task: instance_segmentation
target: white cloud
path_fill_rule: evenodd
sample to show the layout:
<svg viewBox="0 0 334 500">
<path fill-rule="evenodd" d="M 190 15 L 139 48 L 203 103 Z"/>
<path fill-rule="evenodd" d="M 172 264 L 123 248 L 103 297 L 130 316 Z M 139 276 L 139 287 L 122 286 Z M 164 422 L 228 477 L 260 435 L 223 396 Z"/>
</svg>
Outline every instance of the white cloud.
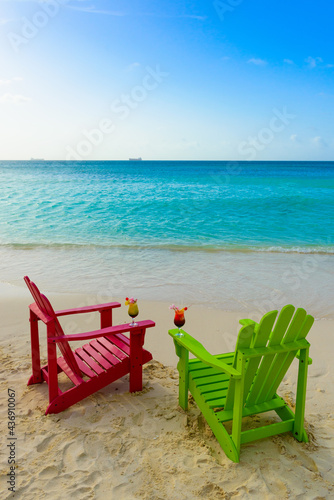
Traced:
<svg viewBox="0 0 334 500">
<path fill-rule="evenodd" d="M 316 95 L 318 96 L 326 98 L 333 98 L 334 96 L 334 94 L 332 94 L 324 92 L 320 92 Z"/>
<path fill-rule="evenodd" d="M 295 62 L 290 59 L 284 59 L 283 62 L 287 63 L 285 64 L 293 65 L 294 63 Z"/>
<path fill-rule="evenodd" d="M 196 149 L 200 147 L 200 143 L 198 141 L 194 140 L 189 140 L 185 138 L 182 138 L 174 144 L 175 148 L 179 150 L 186 150 L 195 148 Z"/>
<path fill-rule="evenodd" d="M 120 17 L 125 16 L 132 15 L 126 12 L 109 10 L 98 9 L 93 5 L 85 7 L 68 5 L 68 8 L 78 11 L 87 13 L 96 14 L 100 14 Z M 165 18 L 186 18 L 195 19 L 201 21 L 207 20 L 207 16 L 197 15 L 193 14 L 175 15 L 170 15 L 162 13 L 161 14 L 151 13 L 137 13 L 136 16 L 160 17 Z"/>
<path fill-rule="evenodd" d="M 314 57 L 309 56 L 309 57 L 305 59 L 305 61 L 311 69 L 315 68 L 318 64 L 323 62 L 323 59 L 320 57 L 312 58 Z"/>
<path fill-rule="evenodd" d="M 70 9 L 90 14 L 98 14 L 121 17 L 126 16 L 133 15 L 128 12 L 105 9 L 101 9 L 97 8 L 94 4 L 88 6 L 84 6 L 84 2 L 87 2 L 91 0 L 58 0 L 61 6 L 65 6 Z M 172 15 L 161 13 L 153 13 L 145 12 L 143 13 L 137 13 L 136 16 L 144 16 L 164 18 L 186 18 L 193 19 L 201 21 L 204 21 L 209 17 L 205 15 L 189 14 Z M 0 2 L 8 2 L 15 3 L 13 2 L 28 3 L 46 3 L 51 0 L 0 0 Z M 72 3 L 76 3 L 78 5 L 72 5 Z M 70 3 L 70 5 L 66 4 Z M 1 18 L 0 23 L 1 25 Z"/>
<path fill-rule="evenodd" d="M 18 81 L 22 81 L 24 79 L 21 77 L 14 77 L 11 79 L 0 79 L 0 85 L 9 85 L 14 82 Z"/>
<path fill-rule="evenodd" d="M 334 64 L 326 64 L 326 66 L 324 67 L 329 68 L 333 68 L 334 66 Z"/>
<path fill-rule="evenodd" d="M 298 141 L 298 137 L 297 134 L 293 134 L 290 136 L 290 140 L 293 142 L 297 142 Z"/>
<path fill-rule="evenodd" d="M 78 11 L 87 13 L 108 15 L 120 17 L 124 16 L 125 14 L 124 12 L 108 10 L 98 9 L 97 10 L 95 6 L 81 7 L 77 7 L 69 5 L 68 8 Z"/>
<path fill-rule="evenodd" d="M 40 4 L 41 3 L 49 3 L 47 2 L 52 0 L 0 0 L 0 4 L 1 2 L 5 3 L 5 2 L 9 3 L 9 2 L 13 4 L 14 3 L 36 3 Z M 88 1 L 90 0 L 55 0 L 62 4 L 64 4 L 70 1 L 75 2 L 79 2 L 79 3 Z"/>
<path fill-rule="evenodd" d="M 324 139 L 320 136 L 316 136 L 311 139 L 312 144 L 320 148 L 328 147 L 328 145 Z"/>
<path fill-rule="evenodd" d="M 179 15 L 181 16 L 176 16 L 178 17 L 189 18 L 198 20 L 203 21 L 205 21 L 207 18 L 207 16 L 193 15 Z"/>
<path fill-rule="evenodd" d="M 137 68 L 141 66 L 142 65 L 138 62 L 135 62 L 131 64 L 126 67 L 127 72 L 128 71 L 132 71 Z"/>
<path fill-rule="evenodd" d="M 0 18 L 0 26 L 3 25 L 8 24 L 6 23 L 10 22 L 10 19 Z"/>
<path fill-rule="evenodd" d="M 6 93 L 0 97 L 0 103 L 20 104 L 28 102 L 30 102 L 32 99 L 28 97 L 18 94 L 14 94 Z"/>
<path fill-rule="evenodd" d="M 264 60 L 259 58 L 252 58 L 247 61 L 247 62 L 255 65 L 262 66 L 266 65 L 267 63 L 268 62 Z"/>
</svg>

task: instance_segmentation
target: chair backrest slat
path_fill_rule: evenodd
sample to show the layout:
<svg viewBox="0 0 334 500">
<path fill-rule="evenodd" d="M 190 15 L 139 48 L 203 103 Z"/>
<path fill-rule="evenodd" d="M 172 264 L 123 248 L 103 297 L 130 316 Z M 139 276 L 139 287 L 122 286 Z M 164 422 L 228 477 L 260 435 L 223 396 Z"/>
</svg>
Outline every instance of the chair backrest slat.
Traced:
<svg viewBox="0 0 334 500">
<path fill-rule="evenodd" d="M 257 348 L 261 348 L 266 346 L 270 336 L 277 315 L 277 311 L 271 311 L 263 316 L 255 333 L 254 344 L 250 347 Z M 255 375 L 257 371 L 263 355 L 259 355 L 250 359 L 249 360 L 246 366 L 245 376 L 244 395 L 244 404 L 247 398 L 250 388 L 253 384 Z"/>
<path fill-rule="evenodd" d="M 246 400 L 246 406 L 253 406 L 256 402 L 259 395 L 262 389 L 266 384 L 271 385 L 268 381 L 269 374 L 271 370 L 271 366 L 276 355 L 274 354 L 269 354 L 262 357 L 262 360 L 251 388 Z M 283 307 L 278 317 L 274 328 L 269 338 L 268 346 L 275 347 L 279 345 L 282 340 L 293 315 L 295 310 L 294 306 L 288 305 Z"/>
<path fill-rule="evenodd" d="M 284 306 L 277 318 L 277 310 L 265 314 L 258 325 L 250 324 L 241 328 L 238 336 L 233 365 L 236 369 L 238 353 L 245 356 L 244 379 L 244 389 L 243 400 L 244 406 L 249 407 L 269 401 L 273 398 L 281 382 L 297 353 L 299 348 L 294 348 L 294 343 L 305 338 L 315 320 L 312 316 L 306 315 L 306 311 L 300 308 L 295 311 L 294 305 Z M 236 382 L 232 377 L 229 383 L 224 409 L 229 410 L 233 409 Z M 268 353 L 258 355 L 253 351 L 251 356 L 247 358 L 246 349 L 268 348 Z M 284 346 L 288 344 L 289 351 L 277 353 L 271 353 L 269 348 Z"/>
<path fill-rule="evenodd" d="M 64 333 L 62 328 L 51 304 L 45 295 L 41 294 L 37 286 L 30 280 L 28 276 L 25 276 L 24 279 L 35 301 L 35 303 L 41 312 L 53 318 L 55 327 L 54 336 L 63 336 Z M 77 363 L 75 359 L 71 348 L 68 342 L 67 341 L 63 342 L 59 342 L 58 346 L 66 362 L 71 369 L 73 371 L 80 376 L 82 375 Z"/>
<path fill-rule="evenodd" d="M 298 351 L 298 347 L 297 349 L 289 352 L 283 358 L 283 354 L 280 361 L 281 365 L 281 368 L 276 370 L 276 377 L 274 377 L 272 384 L 269 390 L 266 395 L 265 400 L 268 400 L 272 398 L 276 392 L 287 371 L 295 357 Z M 296 341 L 300 340 L 305 339 L 314 322 L 314 318 L 310 315 L 306 315 L 306 318 L 304 315 L 304 320 L 298 331 L 294 340 Z"/>
<path fill-rule="evenodd" d="M 251 346 L 253 340 L 254 334 L 254 324 L 250 324 L 252 325 L 247 325 L 242 327 L 239 332 L 237 341 L 237 345 L 234 356 L 233 367 L 237 369 L 237 358 L 238 350 L 247 349 Z M 225 402 L 225 410 L 232 410 L 234 405 L 235 385 L 235 379 L 231 378 L 229 384 L 228 390 Z"/>
<path fill-rule="evenodd" d="M 276 355 L 272 362 L 266 377 L 266 380 L 258 394 L 255 400 L 256 405 L 267 401 L 271 394 L 275 394 L 274 388 L 279 386 L 276 386 L 276 381 L 280 372 L 282 373 L 282 369 L 285 361 L 288 355 L 287 353 L 281 353 Z M 291 321 L 281 342 L 282 345 L 295 341 L 306 316 L 305 309 L 299 308 L 295 313 Z M 293 356 L 291 360 L 292 361 L 294 356 Z M 282 376 L 283 379 L 284 374 Z"/>
</svg>

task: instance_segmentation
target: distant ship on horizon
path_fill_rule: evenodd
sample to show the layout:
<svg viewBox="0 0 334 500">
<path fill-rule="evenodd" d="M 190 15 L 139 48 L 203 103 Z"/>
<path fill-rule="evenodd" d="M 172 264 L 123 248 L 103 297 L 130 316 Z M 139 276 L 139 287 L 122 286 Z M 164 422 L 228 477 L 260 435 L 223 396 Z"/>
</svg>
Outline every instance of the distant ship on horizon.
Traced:
<svg viewBox="0 0 334 500">
<path fill-rule="evenodd" d="M 129 158 L 129 161 L 142 161 L 142 158 L 140 157 L 136 158 Z"/>
</svg>

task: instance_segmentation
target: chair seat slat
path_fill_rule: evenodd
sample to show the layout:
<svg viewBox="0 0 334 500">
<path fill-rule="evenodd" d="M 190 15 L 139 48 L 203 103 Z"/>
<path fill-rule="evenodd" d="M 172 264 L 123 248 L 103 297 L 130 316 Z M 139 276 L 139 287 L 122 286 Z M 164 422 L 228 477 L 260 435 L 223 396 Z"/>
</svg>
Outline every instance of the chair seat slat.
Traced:
<svg viewBox="0 0 334 500">
<path fill-rule="evenodd" d="M 108 351 L 114 355 L 120 360 L 122 361 L 129 357 L 128 356 L 128 355 L 122 351 L 113 343 L 111 338 L 101 338 L 99 340 Z"/>
<path fill-rule="evenodd" d="M 106 336 L 112 343 L 126 354 L 129 356 L 130 354 L 130 348 L 128 344 L 120 336 L 120 334 L 115 334 L 117 335 L 107 336 Z"/>
<path fill-rule="evenodd" d="M 58 365 L 61 369 L 76 386 L 77 386 L 83 383 L 83 379 L 73 372 L 67 364 L 63 357 L 57 359 L 57 363 Z"/>
<path fill-rule="evenodd" d="M 84 349 L 80 348 L 79 347 L 76 351 L 77 355 L 88 365 L 90 369 L 94 371 L 97 375 L 101 375 L 105 371 Z"/>
<path fill-rule="evenodd" d="M 96 349 L 95 350 L 91 344 L 87 344 L 83 346 L 84 351 L 88 354 L 99 364 L 106 370 L 107 370 L 113 366 L 109 361 L 107 361 Z"/>
<path fill-rule="evenodd" d="M 107 350 L 99 340 L 95 340 L 91 342 L 90 341 L 90 345 L 105 358 L 108 362 L 109 363 L 114 366 L 121 362 L 120 361 L 120 360 L 116 357 L 108 350 Z"/>
<path fill-rule="evenodd" d="M 90 369 L 88 365 L 85 363 L 82 360 L 78 355 L 76 350 L 74 353 L 75 358 L 82 373 L 88 377 L 91 378 L 97 375 L 96 374 L 96 373 Z"/>
</svg>

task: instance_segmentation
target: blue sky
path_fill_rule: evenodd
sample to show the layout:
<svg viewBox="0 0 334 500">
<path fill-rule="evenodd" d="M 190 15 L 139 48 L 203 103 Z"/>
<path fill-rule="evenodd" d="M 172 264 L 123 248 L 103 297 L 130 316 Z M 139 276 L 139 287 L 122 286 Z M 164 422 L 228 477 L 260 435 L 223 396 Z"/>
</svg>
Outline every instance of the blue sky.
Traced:
<svg viewBox="0 0 334 500">
<path fill-rule="evenodd" d="M 205 1 L 89 0 L 0 0 L 0 159 L 28 159 L 33 156 L 48 159 L 123 159 L 140 156 L 146 159 L 271 160 L 334 160 L 334 85 L 334 36 L 332 27 L 334 6 L 329 0 L 308 1 L 220 0 L 209 2 Z"/>
</svg>

